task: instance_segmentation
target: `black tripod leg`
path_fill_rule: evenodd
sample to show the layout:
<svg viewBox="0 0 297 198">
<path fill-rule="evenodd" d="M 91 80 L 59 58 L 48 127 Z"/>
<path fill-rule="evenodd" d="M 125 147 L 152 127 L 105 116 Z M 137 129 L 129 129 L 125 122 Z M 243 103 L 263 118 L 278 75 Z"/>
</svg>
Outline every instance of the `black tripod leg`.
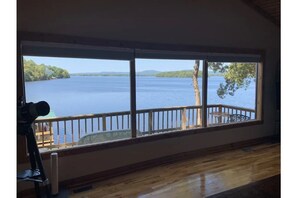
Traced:
<svg viewBox="0 0 297 198">
<path fill-rule="evenodd" d="M 36 165 L 35 154 L 34 149 L 32 144 L 34 144 L 34 142 L 32 142 L 32 140 L 29 134 L 25 135 L 27 136 L 27 146 L 29 154 L 29 158 L 31 166 L 31 169 L 34 170 L 36 169 Z"/>
<path fill-rule="evenodd" d="M 41 198 L 41 196 L 39 184 L 38 182 L 34 182 L 35 191 L 36 195 L 37 198 Z"/>
<path fill-rule="evenodd" d="M 32 167 L 32 168 L 35 167 L 36 169 L 36 162 L 40 172 L 40 176 L 42 181 L 46 184 L 44 186 L 45 188 L 46 194 L 48 198 L 51 197 L 48 185 L 48 180 L 45 174 L 38 147 L 37 146 L 33 130 L 31 127 L 27 136 L 29 155 L 30 153 L 30 159 Z M 35 183 L 35 187 L 36 195 L 40 196 L 39 182 L 33 182 Z"/>
<path fill-rule="evenodd" d="M 36 165 L 36 161 L 34 149 L 34 142 L 32 141 L 31 132 L 27 134 L 26 133 L 27 141 L 27 146 L 29 154 L 29 158 L 31 166 L 31 170 L 34 171 L 35 171 L 37 167 Z M 39 185 L 39 182 L 34 181 L 35 192 L 37 197 L 41 197 Z"/>
</svg>

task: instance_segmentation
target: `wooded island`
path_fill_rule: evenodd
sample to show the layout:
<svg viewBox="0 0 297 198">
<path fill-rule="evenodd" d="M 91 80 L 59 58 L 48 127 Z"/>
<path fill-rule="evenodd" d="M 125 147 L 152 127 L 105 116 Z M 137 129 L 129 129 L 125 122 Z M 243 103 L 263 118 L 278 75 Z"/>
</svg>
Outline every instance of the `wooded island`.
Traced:
<svg viewBox="0 0 297 198">
<path fill-rule="evenodd" d="M 59 68 L 60 67 L 46 65 L 42 64 L 36 64 L 34 61 L 30 60 L 24 60 L 24 75 L 25 81 L 32 81 L 47 80 L 65 78 L 70 78 L 70 75 L 67 70 Z"/>
</svg>

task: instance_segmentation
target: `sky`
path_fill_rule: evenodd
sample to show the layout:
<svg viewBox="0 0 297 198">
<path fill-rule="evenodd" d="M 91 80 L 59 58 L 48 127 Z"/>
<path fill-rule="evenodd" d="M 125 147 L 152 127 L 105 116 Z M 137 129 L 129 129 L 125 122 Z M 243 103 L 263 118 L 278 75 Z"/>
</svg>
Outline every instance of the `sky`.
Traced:
<svg viewBox="0 0 297 198">
<path fill-rule="evenodd" d="M 48 57 L 28 56 L 24 56 L 24 60 L 33 60 L 35 63 L 48 65 L 55 66 L 65 69 L 70 73 L 98 72 L 129 72 L 129 61 L 115 60 L 92 59 L 74 58 L 66 58 Z M 193 69 L 194 64 L 196 60 L 175 60 L 153 59 L 136 59 L 136 72 L 140 72 L 146 70 L 168 71 L 189 70 Z"/>
</svg>

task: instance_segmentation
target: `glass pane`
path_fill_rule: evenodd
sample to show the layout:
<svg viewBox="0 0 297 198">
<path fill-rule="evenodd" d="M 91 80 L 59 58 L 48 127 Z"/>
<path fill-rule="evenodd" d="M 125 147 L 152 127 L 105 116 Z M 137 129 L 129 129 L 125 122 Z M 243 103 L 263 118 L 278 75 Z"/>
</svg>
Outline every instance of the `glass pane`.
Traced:
<svg viewBox="0 0 297 198">
<path fill-rule="evenodd" d="M 136 59 L 136 81 L 137 127 L 137 135 L 140 136 L 172 131 L 178 130 L 182 130 L 200 127 L 201 123 L 202 85 L 202 61 L 188 60 L 146 59 Z M 194 71 L 198 71 L 196 77 Z M 196 69 L 194 70 L 194 65 Z"/>
<path fill-rule="evenodd" d="M 242 122 L 255 119 L 256 87 L 256 71 L 257 63 L 243 63 L 235 62 L 237 63 L 217 62 L 209 62 L 208 73 L 208 105 L 207 112 L 208 126 Z"/>
<path fill-rule="evenodd" d="M 51 110 L 47 116 L 37 118 L 35 122 L 36 139 L 39 147 L 43 150 L 69 147 L 80 145 L 110 141 L 127 138 L 131 138 L 130 123 L 130 91 L 129 68 L 129 61 L 104 60 L 92 59 L 41 57 L 24 56 L 24 66 L 26 97 L 26 102 L 36 102 L 44 100 L 49 103 Z"/>
</svg>

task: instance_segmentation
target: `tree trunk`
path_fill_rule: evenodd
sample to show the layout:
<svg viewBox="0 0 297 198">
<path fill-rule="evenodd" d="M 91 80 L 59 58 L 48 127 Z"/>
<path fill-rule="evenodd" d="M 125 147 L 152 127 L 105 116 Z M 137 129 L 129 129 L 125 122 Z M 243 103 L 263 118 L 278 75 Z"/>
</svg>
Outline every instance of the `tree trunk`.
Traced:
<svg viewBox="0 0 297 198">
<path fill-rule="evenodd" d="M 193 79 L 193 84 L 195 99 L 195 104 L 196 106 L 200 106 L 201 104 L 200 90 L 199 89 L 198 82 L 199 66 L 200 66 L 199 64 L 199 60 L 196 60 L 195 63 L 193 72 L 192 81 Z M 201 125 L 202 124 L 201 109 L 202 108 L 197 108 L 197 125 Z"/>
</svg>

